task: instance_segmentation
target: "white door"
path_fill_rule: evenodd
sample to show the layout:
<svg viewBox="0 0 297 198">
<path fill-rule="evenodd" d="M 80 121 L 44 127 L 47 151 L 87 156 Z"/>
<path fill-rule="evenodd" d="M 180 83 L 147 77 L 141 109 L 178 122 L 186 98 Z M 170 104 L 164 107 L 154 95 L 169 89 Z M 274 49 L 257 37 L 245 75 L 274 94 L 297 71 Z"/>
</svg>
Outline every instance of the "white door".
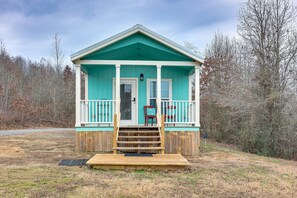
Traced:
<svg viewBox="0 0 297 198">
<path fill-rule="evenodd" d="M 121 126 L 136 125 L 137 125 L 137 103 L 138 105 L 137 96 L 137 79 L 121 79 L 120 82 L 120 96 L 121 100 L 120 107 L 121 118 L 120 123 Z"/>
</svg>

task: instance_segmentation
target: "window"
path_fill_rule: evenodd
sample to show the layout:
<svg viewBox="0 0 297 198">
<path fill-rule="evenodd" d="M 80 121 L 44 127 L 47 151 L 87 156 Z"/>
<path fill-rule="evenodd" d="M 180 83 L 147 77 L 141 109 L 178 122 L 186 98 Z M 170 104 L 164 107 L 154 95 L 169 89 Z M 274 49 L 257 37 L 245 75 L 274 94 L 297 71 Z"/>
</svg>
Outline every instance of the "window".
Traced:
<svg viewBox="0 0 297 198">
<path fill-rule="evenodd" d="M 156 107 L 157 90 L 157 86 L 156 79 L 148 79 L 147 82 L 147 104 L 151 105 L 152 106 Z M 172 83 L 171 79 L 162 79 L 161 84 L 161 100 L 171 100 L 171 92 Z"/>
</svg>

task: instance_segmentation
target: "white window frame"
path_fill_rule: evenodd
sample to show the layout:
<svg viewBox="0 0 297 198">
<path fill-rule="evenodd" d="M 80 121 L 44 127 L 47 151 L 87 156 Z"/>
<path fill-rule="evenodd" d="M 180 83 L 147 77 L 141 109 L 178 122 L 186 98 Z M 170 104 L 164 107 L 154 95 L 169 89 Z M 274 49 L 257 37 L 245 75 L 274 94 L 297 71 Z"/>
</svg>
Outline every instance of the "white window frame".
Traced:
<svg viewBox="0 0 297 198">
<path fill-rule="evenodd" d="M 147 105 L 150 105 L 150 86 L 151 82 L 155 82 L 153 81 L 157 82 L 157 79 L 155 78 L 147 78 L 147 93 L 146 97 L 147 101 L 146 100 Z M 172 79 L 163 78 L 162 77 L 161 82 L 167 81 L 165 82 L 169 82 L 169 99 L 171 102 L 172 98 Z M 162 101 L 162 98 L 161 99 Z"/>
</svg>

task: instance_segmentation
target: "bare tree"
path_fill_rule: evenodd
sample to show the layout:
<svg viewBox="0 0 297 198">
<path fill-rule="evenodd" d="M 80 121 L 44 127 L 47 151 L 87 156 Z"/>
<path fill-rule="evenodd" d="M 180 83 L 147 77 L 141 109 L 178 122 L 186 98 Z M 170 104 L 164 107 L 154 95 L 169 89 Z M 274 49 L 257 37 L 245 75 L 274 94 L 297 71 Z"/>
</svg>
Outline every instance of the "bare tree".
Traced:
<svg viewBox="0 0 297 198">
<path fill-rule="evenodd" d="M 64 53 L 61 48 L 61 37 L 56 33 L 53 38 L 52 41 L 51 56 L 52 54 L 53 62 L 55 67 L 59 74 L 60 73 L 61 73 L 64 62 L 64 57 L 65 57 Z"/>
<path fill-rule="evenodd" d="M 255 91 L 258 98 L 261 102 L 261 112 L 256 116 L 257 130 L 262 133 L 261 137 L 265 137 L 265 148 L 267 154 L 275 154 L 279 153 L 278 147 L 284 124 L 283 113 L 286 101 L 285 94 L 285 90 L 291 78 L 291 72 L 295 65 L 295 59 L 297 51 L 296 28 L 295 24 L 296 16 L 296 9 L 290 0 L 248 0 L 242 7 L 239 14 L 239 20 L 238 31 L 240 35 L 250 51 L 250 61 L 255 67 L 255 75 L 254 79 L 256 83 Z"/>
</svg>

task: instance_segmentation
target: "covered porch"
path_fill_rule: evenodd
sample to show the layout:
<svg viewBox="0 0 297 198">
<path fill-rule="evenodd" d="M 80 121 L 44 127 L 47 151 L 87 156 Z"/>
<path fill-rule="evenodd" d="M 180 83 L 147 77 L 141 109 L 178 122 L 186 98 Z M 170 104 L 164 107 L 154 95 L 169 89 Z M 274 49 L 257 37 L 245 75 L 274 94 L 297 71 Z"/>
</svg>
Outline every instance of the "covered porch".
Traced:
<svg viewBox="0 0 297 198">
<path fill-rule="evenodd" d="M 76 65 L 76 127 L 113 127 L 114 123 L 114 114 L 120 115 L 118 122 L 120 126 L 145 126 L 145 119 L 144 106 L 151 106 L 155 108 L 157 119 L 149 120 L 148 125 L 160 126 L 160 119 L 161 115 L 165 115 L 165 127 L 199 127 L 200 114 L 199 83 L 199 72 L 200 66 L 196 62 L 166 61 L 121 61 L 81 60 Z M 96 68 L 108 68 L 104 75 L 104 79 L 91 73 Z M 85 98 L 81 100 L 81 70 L 85 78 Z M 195 100 L 192 100 L 192 84 L 190 76 L 194 73 L 195 80 Z M 143 70 L 135 73 L 127 71 L 137 67 Z M 176 77 L 177 74 L 172 75 L 173 71 L 183 73 Z M 96 92 L 109 92 L 106 94 L 93 94 Z M 162 78 L 163 69 L 166 77 Z M 94 86 L 102 88 L 94 89 Z M 88 79 L 90 74 L 92 79 Z M 104 80 L 109 80 L 109 83 Z M 93 84 L 96 80 L 96 85 Z M 150 99 L 149 95 L 153 96 Z M 185 85 L 187 87 L 180 87 Z M 98 69 L 99 73 L 101 69 Z"/>
</svg>

